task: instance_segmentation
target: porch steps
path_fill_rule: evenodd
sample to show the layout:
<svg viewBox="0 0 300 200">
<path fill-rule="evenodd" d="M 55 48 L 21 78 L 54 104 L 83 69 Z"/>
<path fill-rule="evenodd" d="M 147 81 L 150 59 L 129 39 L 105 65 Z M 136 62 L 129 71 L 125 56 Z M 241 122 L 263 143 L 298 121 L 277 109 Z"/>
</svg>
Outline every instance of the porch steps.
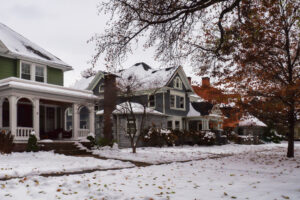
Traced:
<svg viewBox="0 0 300 200">
<path fill-rule="evenodd" d="M 45 151 L 53 151 L 56 153 L 58 153 L 68 155 L 91 155 L 91 153 L 85 150 L 79 148 L 75 142 L 55 142 L 51 143 L 39 143 L 40 149 L 40 150 Z M 86 146 L 90 145 L 87 143 L 81 143 L 82 145 Z"/>
</svg>

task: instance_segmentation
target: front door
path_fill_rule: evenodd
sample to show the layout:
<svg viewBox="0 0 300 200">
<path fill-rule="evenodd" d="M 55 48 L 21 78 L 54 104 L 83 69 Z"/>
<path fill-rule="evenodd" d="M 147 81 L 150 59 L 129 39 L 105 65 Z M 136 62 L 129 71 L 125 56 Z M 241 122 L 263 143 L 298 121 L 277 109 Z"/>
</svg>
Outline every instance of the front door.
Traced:
<svg viewBox="0 0 300 200">
<path fill-rule="evenodd" d="M 46 131 L 49 132 L 54 131 L 55 129 L 55 108 L 53 107 L 46 107 Z"/>
</svg>

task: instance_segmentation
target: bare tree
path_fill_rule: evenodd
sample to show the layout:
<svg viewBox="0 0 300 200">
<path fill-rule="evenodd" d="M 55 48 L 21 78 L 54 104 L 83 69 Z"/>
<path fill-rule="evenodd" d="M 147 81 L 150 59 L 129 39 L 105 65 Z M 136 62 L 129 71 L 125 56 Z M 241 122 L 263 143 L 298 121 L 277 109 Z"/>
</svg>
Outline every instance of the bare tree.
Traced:
<svg viewBox="0 0 300 200">
<path fill-rule="evenodd" d="M 148 108 L 149 103 L 150 99 L 148 97 L 144 97 L 144 99 L 137 102 L 136 98 L 144 94 L 140 92 L 146 92 L 150 96 L 154 96 L 160 88 L 157 86 L 159 81 L 154 81 L 149 84 L 149 87 L 151 84 L 151 88 L 145 88 L 145 83 L 144 83 L 134 75 L 130 75 L 128 79 L 128 77 L 119 78 L 117 84 L 118 89 L 119 87 L 119 95 L 123 102 L 123 103 L 116 106 L 116 111 L 126 117 L 127 125 L 121 127 L 126 133 L 129 137 L 130 142 L 132 150 L 132 153 L 136 153 L 136 148 L 139 142 L 143 136 L 146 128 L 145 125 L 145 121 L 149 112 L 153 112 L 153 110 Z M 140 123 L 138 125 L 137 120 L 139 118 Z"/>
</svg>

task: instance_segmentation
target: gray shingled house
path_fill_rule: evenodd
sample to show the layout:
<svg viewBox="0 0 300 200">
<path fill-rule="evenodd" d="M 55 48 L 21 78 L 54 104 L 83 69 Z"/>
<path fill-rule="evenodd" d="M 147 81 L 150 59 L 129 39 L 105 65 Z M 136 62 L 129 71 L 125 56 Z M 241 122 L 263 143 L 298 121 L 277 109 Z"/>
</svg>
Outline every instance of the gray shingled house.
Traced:
<svg viewBox="0 0 300 200">
<path fill-rule="evenodd" d="M 154 125 L 162 128 L 184 130 L 222 130 L 223 117 L 219 108 L 201 100 L 194 92 L 190 84 L 190 80 L 186 75 L 182 67 L 173 67 L 161 69 L 154 69 L 144 63 L 138 63 L 129 68 L 115 73 L 115 80 L 118 88 L 124 87 L 125 83 L 130 83 L 131 87 L 134 88 L 135 94 L 131 101 L 134 102 L 134 111 L 137 116 L 141 115 L 141 108 L 147 105 L 147 115 L 146 126 Z M 104 95 L 104 90 L 108 87 L 104 84 L 107 73 L 100 70 L 96 75 L 88 78 L 84 78 L 76 82 L 74 86 L 77 89 L 82 89 L 89 90 L 99 97 L 99 101 L 96 107 L 95 130 L 96 136 L 101 137 L 103 133 Z M 130 123 L 124 116 L 120 109 L 126 102 L 126 100 L 120 91 L 117 98 L 116 106 L 112 116 L 113 122 L 113 134 L 120 147 L 125 147 L 129 146 L 129 140 L 126 134 L 126 129 Z"/>
</svg>

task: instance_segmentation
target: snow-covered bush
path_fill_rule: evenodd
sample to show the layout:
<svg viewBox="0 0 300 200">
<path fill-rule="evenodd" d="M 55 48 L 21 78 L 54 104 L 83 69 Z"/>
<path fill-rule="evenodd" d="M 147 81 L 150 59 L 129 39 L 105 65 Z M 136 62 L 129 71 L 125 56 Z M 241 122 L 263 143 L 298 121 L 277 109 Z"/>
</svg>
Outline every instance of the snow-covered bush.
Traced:
<svg viewBox="0 0 300 200">
<path fill-rule="evenodd" d="M 285 139 L 286 138 L 282 135 L 277 133 L 277 131 L 273 129 L 269 130 L 267 130 L 264 134 L 262 138 L 264 140 L 262 141 L 268 142 L 279 143 Z"/>
<path fill-rule="evenodd" d="M 39 147 L 37 143 L 37 139 L 35 135 L 35 132 L 34 131 L 30 133 L 27 144 L 26 151 L 29 152 L 35 152 L 39 151 Z"/>
<path fill-rule="evenodd" d="M 12 152 L 14 144 L 13 143 L 14 138 L 12 134 L 10 133 L 12 132 L 0 131 L 0 153 L 4 153 L 7 154 Z"/>
</svg>

